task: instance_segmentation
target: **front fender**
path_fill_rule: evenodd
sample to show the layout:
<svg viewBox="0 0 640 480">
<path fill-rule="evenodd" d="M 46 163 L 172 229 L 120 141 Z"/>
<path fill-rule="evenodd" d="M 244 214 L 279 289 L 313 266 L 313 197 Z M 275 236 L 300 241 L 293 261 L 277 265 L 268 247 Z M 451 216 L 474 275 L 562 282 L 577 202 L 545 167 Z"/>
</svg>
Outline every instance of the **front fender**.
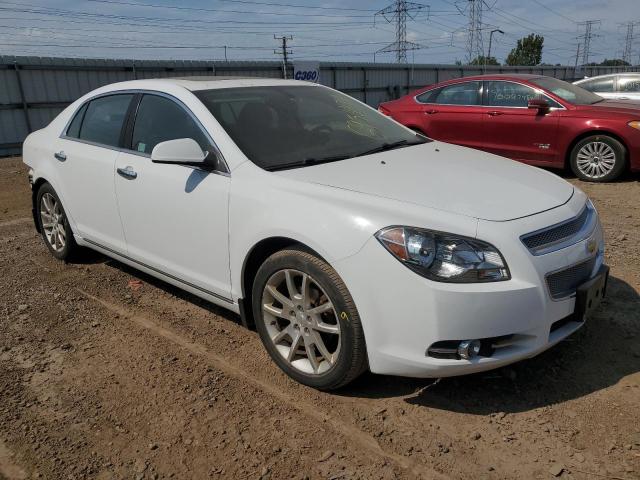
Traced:
<svg viewBox="0 0 640 480">
<path fill-rule="evenodd" d="M 337 264 L 342 260 L 358 253 L 377 231 L 385 227 L 398 224 L 423 227 L 452 232 L 472 237 L 476 235 L 477 219 L 343 189 L 296 180 L 262 170 L 248 162 L 233 172 L 229 204 L 230 264 L 233 298 L 242 298 L 242 271 L 245 260 L 255 245 L 267 238 L 282 237 L 296 241 L 314 250 L 338 271 Z"/>
</svg>

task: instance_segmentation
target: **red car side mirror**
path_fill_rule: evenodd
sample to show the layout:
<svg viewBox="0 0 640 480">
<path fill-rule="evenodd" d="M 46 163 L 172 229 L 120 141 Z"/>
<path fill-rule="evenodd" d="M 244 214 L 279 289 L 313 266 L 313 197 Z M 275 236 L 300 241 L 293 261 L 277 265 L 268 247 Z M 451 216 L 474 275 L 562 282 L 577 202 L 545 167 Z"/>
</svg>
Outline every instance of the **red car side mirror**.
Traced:
<svg viewBox="0 0 640 480">
<path fill-rule="evenodd" d="M 546 100 L 542 99 L 537 99 L 533 98 L 535 99 L 530 99 L 528 102 L 528 108 L 531 109 L 535 109 L 539 111 L 540 112 L 545 112 L 549 111 L 550 107 L 548 102 Z"/>
</svg>

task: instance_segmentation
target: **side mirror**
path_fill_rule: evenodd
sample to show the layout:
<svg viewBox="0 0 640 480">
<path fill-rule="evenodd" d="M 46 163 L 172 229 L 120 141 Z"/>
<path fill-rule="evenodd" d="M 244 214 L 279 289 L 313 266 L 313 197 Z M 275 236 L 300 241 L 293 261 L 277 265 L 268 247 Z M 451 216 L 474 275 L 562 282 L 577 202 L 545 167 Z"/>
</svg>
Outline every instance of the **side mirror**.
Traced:
<svg viewBox="0 0 640 480">
<path fill-rule="evenodd" d="M 539 111 L 540 112 L 545 112 L 549 111 L 550 107 L 548 102 L 544 99 L 539 99 L 533 98 L 535 99 L 530 99 L 528 102 L 528 108 L 531 109 L 535 109 Z"/>
<path fill-rule="evenodd" d="M 190 138 L 182 138 L 158 143 L 153 149 L 151 155 L 151 160 L 156 163 L 166 163 L 194 165 L 200 165 L 205 163 L 208 153 L 203 151 L 197 142 Z"/>
</svg>

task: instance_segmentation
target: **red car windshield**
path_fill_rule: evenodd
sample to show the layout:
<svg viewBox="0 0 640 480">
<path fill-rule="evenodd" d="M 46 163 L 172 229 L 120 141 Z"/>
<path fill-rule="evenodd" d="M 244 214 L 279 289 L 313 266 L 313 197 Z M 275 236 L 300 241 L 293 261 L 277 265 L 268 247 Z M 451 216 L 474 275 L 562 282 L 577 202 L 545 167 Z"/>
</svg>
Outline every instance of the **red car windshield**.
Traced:
<svg viewBox="0 0 640 480">
<path fill-rule="evenodd" d="M 578 86 L 572 84 L 552 77 L 541 77 L 530 81 L 534 84 L 550 92 L 568 102 L 575 105 L 589 105 L 603 101 L 603 98 Z"/>
</svg>

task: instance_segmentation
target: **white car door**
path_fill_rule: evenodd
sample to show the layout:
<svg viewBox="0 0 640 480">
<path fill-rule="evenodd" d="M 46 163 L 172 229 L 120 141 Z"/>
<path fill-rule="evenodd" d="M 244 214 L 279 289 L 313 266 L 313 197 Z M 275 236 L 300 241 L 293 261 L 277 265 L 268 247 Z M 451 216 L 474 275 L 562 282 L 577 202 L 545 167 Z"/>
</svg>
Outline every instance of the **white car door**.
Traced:
<svg viewBox="0 0 640 480">
<path fill-rule="evenodd" d="M 178 138 L 193 138 L 205 151 L 211 148 L 211 139 L 187 107 L 172 97 L 155 94 L 145 94 L 140 97 L 134 124 L 129 129 L 125 142 L 130 148 L 120 153 L 116 161 L 115 187 L 130 258 L 149 268 L 220 299 L 229 301 L 231 297 L 228 234 L 228 201 L 230 178 L 224 171 L 206 170 L 201 168 L 176 164 L 158 164 L 151 161 L 150 154 L 157 143 Z"/>
<path fill-rule="evenodd" d="M 633 75 L 618 75 L 617 90 L 618 99 L 627 99 L 636 101 L 640 100 L 640 75 L 637 74 Z"/>
<path fill-rule="evenodd" d="M 131 102 L 134 98 L 134 94 L 112 94 L 99 97 L 83 105 L 75 115 L 65 131 L 55 142 L 54 155 L 59 173 L 59 189 L 67 210 L 75 225 L 75 233 L 87 240 L 118 252 L 127 252 L 116 199 L 114 184 L 115 163 L 117 158 L 125 119 Z"/>
</svg>

